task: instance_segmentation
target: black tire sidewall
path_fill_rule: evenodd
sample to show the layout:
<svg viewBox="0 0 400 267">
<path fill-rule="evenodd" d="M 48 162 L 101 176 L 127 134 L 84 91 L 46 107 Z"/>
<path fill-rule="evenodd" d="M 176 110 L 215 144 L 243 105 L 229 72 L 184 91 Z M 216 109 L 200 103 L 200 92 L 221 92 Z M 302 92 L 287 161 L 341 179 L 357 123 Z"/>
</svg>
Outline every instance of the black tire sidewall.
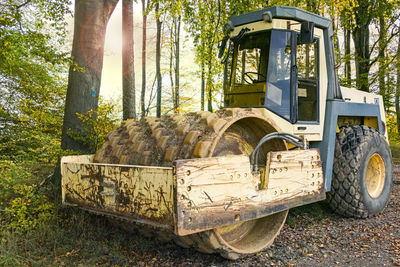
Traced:
<svg viewBox="0 0 400 267">
<path fill-rule="evenodd" d="M 369 215 L 374 215 L 382 211 L 386 205 L 389 199 L 392 186 L 392 159 L 390 150 L 388 145 L 385 139 L 380 133 L 376 135 L 370 136 L 372 138 L 368 138 L 367 146 L 362 149 L 367 153 L 362 153 L 360 161 L 360 187 L 361 199 Z M 382 157 L 385 167 L 385 180 L 383 188 L 381 194 L 376 198 L 372 198 L 368 192 L 366 185 L 366 176 L 367 166 L 371 156 L 376 153 Z"/>
</svg>

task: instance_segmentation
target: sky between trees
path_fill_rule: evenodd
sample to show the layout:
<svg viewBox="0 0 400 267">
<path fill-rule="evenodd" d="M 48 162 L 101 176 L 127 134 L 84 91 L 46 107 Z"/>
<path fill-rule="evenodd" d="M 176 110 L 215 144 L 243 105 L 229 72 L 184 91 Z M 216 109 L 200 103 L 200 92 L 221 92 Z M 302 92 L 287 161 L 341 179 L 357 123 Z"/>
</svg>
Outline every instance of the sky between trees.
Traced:
<svg viewBox="0 0 400 267">
<path fill-rule="evenodd" d="M 111 100 L 120 102 L 122 97 L 122 53 L 121 49 L 122 43 L 122 21 L 121 8 L 122 2 L 119 2 L 110 19 L 107 29 L 103 70 L 100 93 L 101 97 L 107 100 Z M 199 66 L 192 64 L 195 60 L 193 41 L 185 31 L 182 35 L 187 37 L 181 53 L 182 66 L 181 64 L 183 84 L 186 83 L 189 90 L 187 96 L 192 96 L 200 102 L 200 81 L 196 76 L 196 72 L 200 71 Z M 135 42 L 136 84 L 136 88 L 140 88 L 141 83 L 140 79 L 141 75 L 140 60 L 142 32 L 141 33 L 142 21 L 142 13 L 140 3 L 134 3 Z M 154 79 L 155 65 L 155 48 L 156 28 L 154 16 L 148 22 L 148 58 L 147 56 L 148 64 L 147 69 L 149 73 L 149 80 Z M 70 32 L 72 35 L 73 22 L 69 24 L 71 28 Z M 164 83 L 169 85 L 168 80 L 164 78 Z M 199 107 L 193 106 L 194 109 Z"/>
</svg>

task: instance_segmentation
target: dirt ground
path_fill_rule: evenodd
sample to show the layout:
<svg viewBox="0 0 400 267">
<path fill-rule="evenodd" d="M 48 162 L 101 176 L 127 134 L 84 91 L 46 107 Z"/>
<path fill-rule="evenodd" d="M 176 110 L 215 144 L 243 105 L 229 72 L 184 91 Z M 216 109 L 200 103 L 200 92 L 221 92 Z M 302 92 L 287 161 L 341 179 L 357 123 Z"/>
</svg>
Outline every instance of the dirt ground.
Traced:
<svg viewBox="0 0 400 267">
<path fill-rule="evenodd" d="M 124 265 L 139 266 L 348 266 L 400 266 L 400 166 L 396 166 L 394 174 L 394 180 L 392 193 L 390 201 L 383 213 L 375 217 L 366 219 L 354 219 L 344 218 L 334 214 L 324 202 L 310 205 L 291 210 L 286 223 L 281 233 L 270 248 L 255 255 L 234 261 L 225 260 L 218 255 L 208 255 L 197 252 L 192 249 L 183 249 L 172 243 L 161 244 L 154 240 L 149 240 L 145 250 L 128 251 L 133 257 L 127 262 L 109 262 L 110 266 L 116 264 L 120 266 Z"/>
</svg>

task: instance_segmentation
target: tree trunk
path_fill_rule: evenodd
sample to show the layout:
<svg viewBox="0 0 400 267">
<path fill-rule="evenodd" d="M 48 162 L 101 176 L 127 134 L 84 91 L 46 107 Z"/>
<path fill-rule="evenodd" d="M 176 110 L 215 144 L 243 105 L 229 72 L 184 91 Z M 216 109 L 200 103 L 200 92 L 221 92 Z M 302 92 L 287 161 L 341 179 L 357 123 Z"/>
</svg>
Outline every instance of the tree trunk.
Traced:
<svg viewBox="0 0 400 267">
<path fill-rule="evenodd" d="M 391 99 L 387 99 L 388 95 L 386 91 L 386 86 L 385 82 L 386 70 L 385 71 L 386 65 L 385 53 L 386 43 L 386 29 L 385 20 L 382 15 L 379 19 L 379 25 L 380 29 L 379 36 L 379 50 L 378 59 L 379 67 L 378 74 L 379 90 L 379 94 L 383 97 L 383 101 L 385 105 L 385 108 L 389 108 L 388 101 Z"/>
<path fill-rule="evenodd" d="M 107 24 L 111 15 L 114 10 L 118 0 L 75 0 L 74 28 L 74 36 L 72 50 L 72 56 L 74 63 L 69 70 L 69 76 L 62 133 L 62 140 L 61 145 L 62 149 L 81 150 L 87 152 L 92 152 L 89 147 L 80 141 L 74 139 L 70 136 L 84 136 L 84 126 L 81 120 L 77 117 L 77 113 L 84 114 L 91 110 L 97 110 L 103 62 L 104 44 Z M 77 67 L 84 68 L 84 71 L 77 70 Z"/>
<path fill-rule="evenodd" d="M 157 34 L 156 47 L 156 67 L 157 87 L 157 102 L 156 107 L 157 105 L 156 112 L 156 116 L 159 117 L 161 116 L 161 106 L 162 86 L 162 80 L 160 64 L 161 58 L 161 21 L 159 17 L 158 10 L 159 12 L 159 3 L 157 3 L 156 6 L 156 16 L 158 16 L 156 19 L 156 27 L 157 31 L 156 36 Z"/>
<path fill-rule="evenodd" d="M 203 60 L 202 58 L 201 69 L 201 111 L 204 111 L 205 105 L 205 65 Z"/>
<path fill-rule="evenodd" d="M 356 57 L 356 70 L 357 78 L 356 83 L 358 89 L 369 93 L 369 80 L 368 76 L 370 67 L 369 64 L 369 51 L 368 47 L 369 43 L 369 32 L 368 25 L 364 25 L 355 29 L 353 35 L 355 45 Z"/>
<path fill-rule="evenodd" d="M 213 46 L 211 43 L 209 46 L 209 52 L 208 67 L 207 84 L 208 100 L 208 111 L 212 112 L 212 87 L 213 89 L 212 80 L 212 66 L 213 62 L 212 61 L 212 56 Z"/>
<path fill-rule="evenodd" d="M 180 37 L 181 21 L 181 17 L 180 15 L 177 19 L 175 35 L 175 101 L 176 111 L 178 111 L 180 103 L 179 102 L 179 96 L 180 86 L 179 82 L 180 60 Z"/>
<path fill-rule="evenodd" d="M 352 33 L 355 47 L 356 75 L 356 79 L 357 89 L 367 92 L 369 92 L 369 79 L 370 61 L 369 38 L 369 27 L 371 20 L 369 12 L 369 1 L 360 1 L 359 5 L 356 9 L 355 17 L 356 23 Z"/>
<path fill-rule="evenodd" d="M 142 0 L 143 23 L 142 28 L 142 79 L 141 100 L 141 117 L 144 117 L 146 114 L 145 102 L 146 84 L 146 39 L 147 27 L 146 0 Z M 148 1 L 147 4 L 148 6 Z"/>
<path fill-rule="evenodd" d="M 122 32 L 123 36 L 122 53 L 123 87 L 123 120 L 130 118 L 136 119 L 136 110 L 135 87 L 134 57 L 134 56 L 133 19 L 133 0 L 123 0 L 122 5 Z"/>
<path fill-rule="evenodd" d="M 351 34 L 350 30 L 346 29 L 345 29 L 344 33 L 345 37 L 345 57 L 345 69 L 346 85 L 350 87 L 351 87 L 351 52 L 350 48 Z"/>
<path fill-rule="evenodd" d="M 398 134 L 400 134 L 400 102 L 399 104 L 400 98 L 400 57 L 398 56 L 397 59 L 397 82 L 395 98 L 395 109 L 396 113 L 397 123 Z M 398 55 L 400 55 L 400 35 L 398 41 L 397 55 Z"/>
<path fill-rule="evenodd" d="M 169 74 L 171 86 L 171 97 L 173 106 L 173 110 L 176 111 L 177 109 L 176 103 L 175 100 L 175 88 L 174 77 L 173 72 L 174 74 L 173 67 L 174 49 L 173 51 L 174 43 L 174 19 L 173 21 L 170 30 L 170 42 L 169 65 Z"/>
<path fill-rule="evenodd" d="M 208 92 L 208 111 L 212 112 L 213 111 L 212 106 L 212 89 L 211 84 L 210 86 L 211 81 L 209 81 Z"/>
</svg>

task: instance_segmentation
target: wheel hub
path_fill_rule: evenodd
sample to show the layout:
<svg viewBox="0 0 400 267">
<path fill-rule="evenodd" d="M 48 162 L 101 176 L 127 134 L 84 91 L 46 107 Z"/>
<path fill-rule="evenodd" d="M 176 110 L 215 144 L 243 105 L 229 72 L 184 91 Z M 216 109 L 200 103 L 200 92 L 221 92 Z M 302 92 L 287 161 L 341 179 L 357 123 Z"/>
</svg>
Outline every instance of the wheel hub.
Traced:
<svg viewBox="0 0 400 267">
<path fill-rule="evenodd" d="M 369 160 L 367 165 L 366 172 L 365 182 L 367 190 L 369 194 L 372 198 L 376 198 L 379 197 L 382 192 L 384 187 L 385 177 L 385 167 L 384 162 L 382 158 L 378 153 L 374 153 Z"/>
</svg>

